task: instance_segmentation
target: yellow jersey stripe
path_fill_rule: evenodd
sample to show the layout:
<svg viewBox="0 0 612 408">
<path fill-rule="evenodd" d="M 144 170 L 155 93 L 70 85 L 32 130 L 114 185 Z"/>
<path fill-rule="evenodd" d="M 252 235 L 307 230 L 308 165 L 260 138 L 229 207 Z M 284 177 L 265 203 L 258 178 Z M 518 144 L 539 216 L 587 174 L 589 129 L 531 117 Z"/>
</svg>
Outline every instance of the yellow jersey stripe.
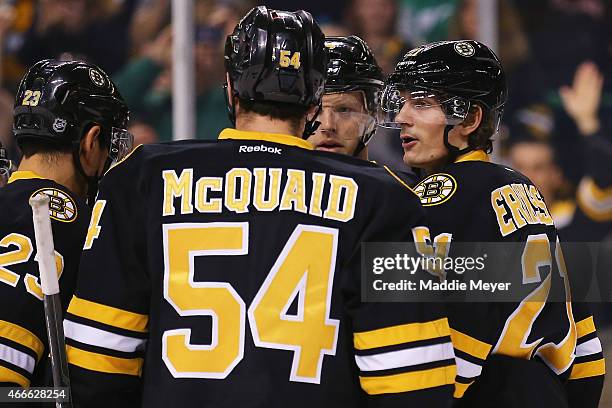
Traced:
<svg viewBox="0 0 612 408">
<path fill-rule="evenodd" d="M 585 378 L 605 375 L 606 371 L 605 366 L 605 359 L 602 358 L 594 361 L 582 363 L 578 363 L 573 366 L 572 371 L 570 376 L 570 380 L 580 379 Z"/>
<path fill-rule="evenodd" d="M 385 165 L 383 165 L 383 166 L 389 174 L 393 177 L 401 184 L 406 188 L 416 195 L 416 194 L 413 189 L 394 173 L 390 168 Z"/>
<path fill-rule="evenodd" d="M 456 366 L 446 366 L 431 369 L 384 376 L 372 377 L 359 377 L 362 388 L 364 391 L 371 395 L 406 392 L 426 389 L 440 386 L 453 384 L 455 378 L 456 370 Z"/>
<path fill-rule="evenodd" d="M 475 382 L 473 381 L 470 382 L 466 384 L 457 382 L 455 382 L 455 388 L 453 396 L 455 398 L 462 398 L 465 393 L 469 387 L 470 386 Z"/>
<path fill-rule="evenodd" d="M 68 362 L 73 365 L 89 370 L 113 374 L 123 374 L 135 376 L 141 376 L 141 373 L 144 359 L 140 358 L 120 358 L 87 351 L 68 345 L 66 347 Z"/>
<path fill-rule="evenodd" d="M 0 382 L 5 382 L 18 384 L 22 387 L 29 387 L 30 383 L 30 380 L 18 373 L 10 369 L 0 365 Z"/>
<path fill-rule="evenodd" d="M 113 169 L 119 165 L 124 162 L 138 149 L 142 146 L 143 146 L 143 144 L 139 144 L 131 150 L 127 155 L 117 162 L 111 165 L 107 171 L 103 174 L 105 175 L 112 169 Z"/>
<path fill-rule="evenodd" d="M 577 334 L 579 338 L 589 334 L 595 332 L 596 328 L 595 327 L 594 321 L 592 316 L 589 317 L 580 321 L 576 323 Z"/>
<path fill-rule="evenodd" d="M 488 344 L 456 330 L 451 328 L 450 330 L 451 338 L 454 348 L 470 355 L 478 358 L 482 360 L 486 359 L 492 347 L 492 346 Z"/>
<path fill-rule="evenodd" d="M 72 299 L 68 308 L 68 312 L 74 315 L 82 317 L 91 320 L 99 322 L 115 327 L 132 331 L 146 333 L 148 324 L 148 316 L 132 312 L 78 298 L 75 294 Z"/>
<path fill-rule="evenodd" d="M 310 142 L 295 136 L 283 134 L 279 134 L 251 131 L 240 131 L 235 129 L 225 128 L 220 134 L 218 138 L 220 140 L 231 139 L 244 140 L 265 141 L 308 149 L 313 151 L 314 147 Z"/>
<path fill-rule="evenodd" d="M 474 150 L 459 156 L 455 161 L 456 162 L 477 161 L 481 161 L 488 162 L 491 160 L 490 159 L 488 155 L 485 151 L 481 150 Z"/>
<path fill-rule="evenodd" d="M 0 337 L 7 339 L 24 346 L 35 352 L 37 357 L 37 361 L 41 359 L 45 347 L 43 342 L 34 334 L 28 330 L 22 327 L 7 321 L 0 320 Z"/>
<path fill-rule="evenodd" d="M 19 170 L 14 172 L 13 172 L 9 178 L 8 184 L 18 180 L 37 179 L 43 179 L 43 177 L 31 171 Z"/>
<path fill-rule="evenodd" d="M 434 321 L 419 323 L 412 323 L 400 325 L 364 332 L 354 333 L 354 347 L 359 350 L 364 350 L 394 345 L 446 336 L 450 336 L 447 318 L 442 318 Z"/>
</svg>

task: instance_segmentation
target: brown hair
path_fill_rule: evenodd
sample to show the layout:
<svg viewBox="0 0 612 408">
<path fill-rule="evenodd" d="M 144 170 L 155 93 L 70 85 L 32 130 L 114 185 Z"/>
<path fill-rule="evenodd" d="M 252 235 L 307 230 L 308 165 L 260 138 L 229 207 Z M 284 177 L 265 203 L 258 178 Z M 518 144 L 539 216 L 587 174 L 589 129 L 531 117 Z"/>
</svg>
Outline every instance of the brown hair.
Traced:
<svg viewBox="0 0 612 408">
<path fill-rule="evenodd" d="M 495 132 L 495 113 L 477 103 L 471 106 L 467 117 L 464 122 L 467 124 L 473 123 L 477 110 L 476 106 L 480 106 L 483 113 L 480 125 L 468 136 L 468 146 L 473 150 L 483 150 L 488 153 L 492 153 L 493 147 L 492 138 Z"/>
</svg>

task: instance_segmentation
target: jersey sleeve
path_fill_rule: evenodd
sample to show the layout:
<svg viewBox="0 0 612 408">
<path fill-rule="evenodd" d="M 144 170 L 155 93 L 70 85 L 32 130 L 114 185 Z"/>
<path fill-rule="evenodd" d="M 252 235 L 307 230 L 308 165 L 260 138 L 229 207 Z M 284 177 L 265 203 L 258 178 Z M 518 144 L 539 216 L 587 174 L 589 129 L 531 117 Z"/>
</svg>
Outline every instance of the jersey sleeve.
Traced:
<svg viewBox="0 0 612 408">
<path fill-rule="evenodd" d="M 0 229 L 0 386 L 47 386 L 46 367 L 49 354 L 42 291 L 40 284 L 38 264 L 35 260 L 36 244 L 32 222 L 32 212 L 27 200 L 28 194 L 19 194 L 19 201 L 13 204 L 20 207 L 19 222 L 6 221 Z M 87 225 L 88 212 L 83 203 L 74 199 L 66 192 L 52 185 L 52 187 L 32 190 L 42 190 L 49 195 L 55 194 L 56 206 L 51 206 L 51 221 L 62 303 L 64 310 L 75 286 L 79 259 Z M 5 230 L 6 225 L 15 225 L 15 230 Z M 62 203 L 67 203 L 68 212 L 63 212 Z"/>
<path fill-rule="evenodd" d="M 149 283 L 145 261 L 144 221 L 139 217 L 141 212 L 140 191 L 134 191 L 137 187 L 137 152 L 126 161 L 108 172 L 101 184 L 98 198 L 94 207 L 83 251 L 77 288 L 68 308 L 64 324 L 74 404 L 92 407 L 126 407 L 139 406 L 142 365 L 148 329 Z"/>
<path fill-rule="evenodd" d="M 576 321 L 577 343 L 574 363 L 572 367 L 570 376 L 566 386 L 570 407 L 576 407 L 594 408 L 598 407 L 602 392 L 605 374 L 605 361 L 601 343 L 598 337 L 594 320 L 587 303 L 573 303 L 574 317 Z"/>
<path fill-rule="evenodd" d="M 368 396 L 369 406 L 376 407 L 417 406 L 440 407 L 450 406 L 452 399 L 452 386 L 455 375 L 455 364 L 448 323 L 442 303 L 365 302 L 361 300 L 358 280 L 354 279 L 349 284 L 347 308 L 352 323 L 355 360 L 361 386 Z M 396 196 L 383 196 L 363 238 L 363 242 L 412 242 L 412 228 L 426 226 L 424 212 L 414 194 L 402 186 Z M 348 268 L 359 272 L 360 250 L 356 252 Z M 346 275 L 355 277 L 355 272 Z"/>
<path fill-rule="evenodd" d="M 588 160 L 585 164 L 585 173 L 578 186 L 576 195 L 577 207 L 572 221 L 566 228 L 565 234 L 573 241 L 588 241 L 595 242 L 604 238 L 610 231 L 612 224 L 612 175 L 609 170 L 609 164 L 612 159 L 612 140 L 602 134 L 596 134 L 585 139 L 586 145 L 586 156 Z"/>
</svg>

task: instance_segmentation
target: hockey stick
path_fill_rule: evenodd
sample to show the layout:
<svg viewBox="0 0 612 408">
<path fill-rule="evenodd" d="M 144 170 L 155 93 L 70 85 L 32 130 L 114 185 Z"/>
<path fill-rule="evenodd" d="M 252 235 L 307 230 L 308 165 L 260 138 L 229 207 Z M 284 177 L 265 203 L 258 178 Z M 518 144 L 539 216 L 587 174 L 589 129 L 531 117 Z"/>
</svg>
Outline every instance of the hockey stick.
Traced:
<svg viewBox="0 0 612 408">
<path fill-rule="evenodd" d="M 49 197 L 44 194 L 39 194 L 30 198 L 29 203 L 32 208 L 35 237 L 37 253 L 35 258 L 39 265 L 40 279 L 41 286 L 44 297 L 44 310 L 51 357 L 52 374 L 54 387 L 67 387 L 70 395 L 70 386 L 63 326 L 63 317 L 55 257 L 55 253 L 49 213 Z M 71 402 L 60 402 L 59 397 L 56 401 L 56 408 L 68 408 L 72 406 Z"/>
</svg>

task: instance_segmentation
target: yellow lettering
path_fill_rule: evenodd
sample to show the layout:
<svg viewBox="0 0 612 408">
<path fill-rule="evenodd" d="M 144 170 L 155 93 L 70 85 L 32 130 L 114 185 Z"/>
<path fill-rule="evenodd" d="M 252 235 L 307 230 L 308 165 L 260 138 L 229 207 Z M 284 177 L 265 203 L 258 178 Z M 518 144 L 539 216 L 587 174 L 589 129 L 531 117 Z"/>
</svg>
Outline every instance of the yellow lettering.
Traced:
<svg viewBox="0 0 612 408">
<path fill-rule="evenodd" d="M 494 210 L 496 214 L 498 223 L 502 236 L 506 236 L 513 232 L 517 229 L 514 223 L 511 218 L 506 219 L 507 212 L 504 206 L 504 198 L 503 200 L 500 190 L 503 188 L 498 188 L 492 192 L 491 197 L 491 203 Z"/>
<path fill-rule="evenodd" d="M 532 206 L 529 199 L 528 200 L 526 189 L 525 191 L 526 185 L 524 184 L 512 184 L 512 188 L 514 192 L 520 201 L 522 210 L 521 213 L 529 224 L 533 224 L 538 223 L 538 219 Z"/>
<path fill-rule="evenodd" d="M 90 223 L 87 234 L 84 246 L 84 250 L 91 249 L 94 240 L 99 236 L 101 229 L 99 225 L 102 213 L 105 207 L 106 200 L 97 200 L 93 208 Z"/>
<path fill-rule="evenodd" d="M 553 225 L 553 221 L 551 216 L 543 199 L 540 193 L 534 185 L 530 186 L 529 187 L 530 198 L 531 197 L 534 204 L 539 210 L 539 216 L 540 222 L 546 225 Z"/>
<path fill-rule="evenodd" d="M 218 177 L 201 177 L 196 184 L 196 209 L 202 213 L 218 213 L 222 212 L 222 201 L 219 197 L 214 199 L 208 198 L 208 192 L 213 191 L 218 192 L 222 191 L 223 178 Z"/>
<path fill-rule="evenodd" d="M 280 210 L 293 210 L 305 213 L 307 212 L 305 201 L 305 172 L 301 170 L 289 169 L 287 171 L 287 182 L 281 199 Z"/>
<path fill-rule="evenodd" d="M 179 178 L 174 170 L 163 170 L 162 175 L 164 182 L 164 189 L 163 216 L 168 216 L 175 215 L 174 198 L 181 197 L 181 214 L 188 214 L 193 212 L 192 197 L 193 175 L 193 169 L 184 169 Z"/>
<path fill-rule="evenodd" d="M 329 179 L 331 187 L 327 208 L 324 214 L 324 218 L 332 219 L 345 222 L 353 218 L 354 214 L 357 194 L 358 190 L 358 186 L 355 181 L 351 178 L 333 175 L 330 175 Z M 344 193 L 343 200 L 340 199 Z"/>
<path fill-rule="evenodd" d="M 251 172 L 245 168 L 234 168 L 228 172 L 226 176 L 225 187 L 225 205 L 228 210 L 238 213 L 243 213 L 248 211 L 248 206 L 250 203 L 250 195 L 252 176 Z M 237 196 L 237 190 L 238 178 L 240 181 L 240 194 Z"/>
<path fill-rule="evenodd" d="M 516 224 L 517 228 L 521 228 L 528 224 L 524 217 L 522 211 L 521 204 L 518 198 L 511 187 L 507 185 L 501 188 L 501 193 L 512 214 L 512 218 Z"/>
<path fill-rule="evenodd" d="M 313 187 L 310 204 L 310 209 L 309 213 L 314 216 L 322 217 L 322 212 L 321 205 L 323 193 L 323 187 L 325 182 L 326 174 L 320 173 L 313 173 L 312 176 L 313 183 Z"/>
<path fill-rule="evenodd" d="M 267 169 L 270 177 L 268 192 L 268 200 L 265 199 L 266 172 L 266 168 L 257 168 L 253 171 L 255 179 L 255 190 L 253 199 L 253 203 L 256 209 L 260 211 L 272 211 L 277 208 L 279 204 L 280 186 L 280 181 L 282 173 L 282 169 Z"/>
</svg>

